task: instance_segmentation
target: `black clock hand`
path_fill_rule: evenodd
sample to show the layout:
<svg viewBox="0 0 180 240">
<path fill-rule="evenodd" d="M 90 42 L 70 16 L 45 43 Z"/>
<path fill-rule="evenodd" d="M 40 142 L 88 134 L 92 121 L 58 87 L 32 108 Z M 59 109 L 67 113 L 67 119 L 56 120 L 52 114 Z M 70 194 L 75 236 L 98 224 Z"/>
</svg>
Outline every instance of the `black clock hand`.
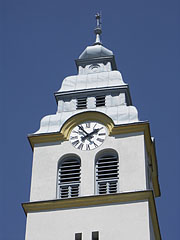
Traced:
<svg viewBox="0 0 180 240">
<path fill-rule="evenodd" d="M 90 134 L 90 135 L 97 134 L 98 133 L 100 129 L 96 129 L 91 133 Z"/>
<path fill-rule="evenodd" d="M 88 134 L 88 132 L 86 136 L 81 137 L 81 139 L 83 142 L 87 139 L 89 140 L 94 137 L 91 135 L 93 135 L 98 133 L 100 129 L 95 129 L 94 131 Z"/>
<path fill-rule="evenodd" d="M 82 130 L 87 136 L 88 134 L 84 129 L 83 127 L 79 125 L 80 126 L 78 126 L 80 130 Z"/>
<path fill-rule="evenodd" d="M 86 134 L 88 135 L 81 137 L 81 139 L 83 142 L 87 139 L 89 139 L 93 137 L 94 136 L 90 136 L 90 134 Z"/>
</svg>

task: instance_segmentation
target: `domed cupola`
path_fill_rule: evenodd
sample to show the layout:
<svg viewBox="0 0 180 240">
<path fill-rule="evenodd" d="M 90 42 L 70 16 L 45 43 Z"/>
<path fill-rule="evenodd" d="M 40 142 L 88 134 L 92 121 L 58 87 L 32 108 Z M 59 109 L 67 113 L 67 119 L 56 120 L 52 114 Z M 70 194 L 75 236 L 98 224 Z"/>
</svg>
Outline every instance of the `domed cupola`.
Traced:
<svg viewBox="0 0 180 240">
<path fill-rule="evenodd" d="M 85 50 L 84 50 L 76 61 L 76 63 L 78 71 L 80 70 L 80 66 L 84 68 L 87 64 L 88 65 L 92 63 L 95 64 L 99 63 L 103 63 L 105 64 L 109 62 L 111 63 L 111 69 L 113 70 L 117 70 L 117 69 L 114 56 L 112 51 L 108 49 L 103 46 L 101 41 L 100 36 L 102 32 L 100 18 L 100 14 L 96 14 L 96 18 L 97 24 L 96 28 L 94 30 L 96 37 L 95 43 L 91 46 L 87 46 Z M 93 66 L 95 66 L 94 64 Z"/>
<path fill-rule="evenodd" d="M 99 44 L 98 45 L 88 46 L 82 53 L 79 57 L 79 59 L 88 59 L 95 58 L 104 57 L 113 56 L 113 52 L 110 50 Z"/>
<path fill-rule="evenodd" d="M 100 15 L 98 12 L 96 15 L 97 25 L 94 31 L 94 32 L 96 36 L 96 40 L 93 46 L 88 46 L 82 53 L 79 57 L 79 59 L 84 59 L 97 58 L 102 57 L 113 56 L 113 52 L 112 51 L 108 49 L 103 46 L 102 45 L 100 38 L 100 36 L 102 32 L 100 20 Z"/>
</svg>

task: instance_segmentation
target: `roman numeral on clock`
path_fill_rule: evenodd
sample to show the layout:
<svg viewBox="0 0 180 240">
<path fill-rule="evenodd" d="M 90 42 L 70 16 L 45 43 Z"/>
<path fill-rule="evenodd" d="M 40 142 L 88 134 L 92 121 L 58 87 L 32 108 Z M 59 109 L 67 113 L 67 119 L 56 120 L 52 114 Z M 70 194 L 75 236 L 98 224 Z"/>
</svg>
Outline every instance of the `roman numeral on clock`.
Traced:
<svg viewBox="0 0 180 240">
<path fill-rule="evenodd" d="M 80 144 L 78 147 L 78 149 L 82 150 L 82 149 L 84 145 L 85 144 L 81 143 Z"/>
<path fill-rule="evenodd" d="M 100 133 L 97 135 L 102 136 L 106 135 L 106 133 Z"/>
<path fill-rule="evenodd" d="M 73 146 L 75 146 L 79 144 L 79 140 L 75 140 L 77 141 L 72 142 Z"/>
<path fill-rule="evenodd" d="M 97 142 L 98 141 L 102 143 L 104 140 L 100 138 L 97 138 Z"/>
<path fill-rule="evenodd" d="M 78 139 L 78 136 L 71 136 L 70 139 L 73 140 Z"/>
<path fill-rule="evenodd" d="M 87 122 L 86 124 L 86 128 L 90 128 L 90 122 Z"/>
<path fill-rule="evenodd" d="M 90 148 L 89 144 L 86 144 L 86 150 L 90 150 Z"/>
</svg>

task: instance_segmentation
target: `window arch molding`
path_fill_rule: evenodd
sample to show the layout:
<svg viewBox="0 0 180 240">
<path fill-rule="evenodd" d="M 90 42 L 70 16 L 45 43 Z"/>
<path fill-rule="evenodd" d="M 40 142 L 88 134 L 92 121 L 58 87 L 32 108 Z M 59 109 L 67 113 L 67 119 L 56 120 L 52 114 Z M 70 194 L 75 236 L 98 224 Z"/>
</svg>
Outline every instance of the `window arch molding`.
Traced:
<svg viewBox="0 0 180 240">
<path fill-rule="evenodd" d="M 81 173 L 81 160 L 79 156 L 75 154 L 65 154 L 59 159 L 57 167 L 57 198 L 65 198 L 78 197 L 80 193 Z"/>
<path fill-rule="evenodd" d="M 95 184 L 96 194 L 107 194 L 116 193 L 118 192 L 119 174 L 119 157 L 117 151 L 111 148 L 106 149 L 102 150 L 96 154 L 95 159 L 95 180 L 96 186 Z"/>
</svg>

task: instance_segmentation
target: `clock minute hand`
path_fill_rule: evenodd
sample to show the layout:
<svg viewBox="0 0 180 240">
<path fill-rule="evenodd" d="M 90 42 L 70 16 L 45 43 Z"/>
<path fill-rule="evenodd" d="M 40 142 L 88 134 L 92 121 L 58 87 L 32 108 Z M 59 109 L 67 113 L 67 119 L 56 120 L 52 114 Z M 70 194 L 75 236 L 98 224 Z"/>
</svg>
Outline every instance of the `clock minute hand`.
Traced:
<svg viewBox="0 0 180 240">
<path fill-rule="evenodd" d="M 84 129 L 83 127 L 79 125 L 80 126 L 78 126 L 80 130 L 82 130 L 87 136 L 88 134 Z"/>
</svg>

